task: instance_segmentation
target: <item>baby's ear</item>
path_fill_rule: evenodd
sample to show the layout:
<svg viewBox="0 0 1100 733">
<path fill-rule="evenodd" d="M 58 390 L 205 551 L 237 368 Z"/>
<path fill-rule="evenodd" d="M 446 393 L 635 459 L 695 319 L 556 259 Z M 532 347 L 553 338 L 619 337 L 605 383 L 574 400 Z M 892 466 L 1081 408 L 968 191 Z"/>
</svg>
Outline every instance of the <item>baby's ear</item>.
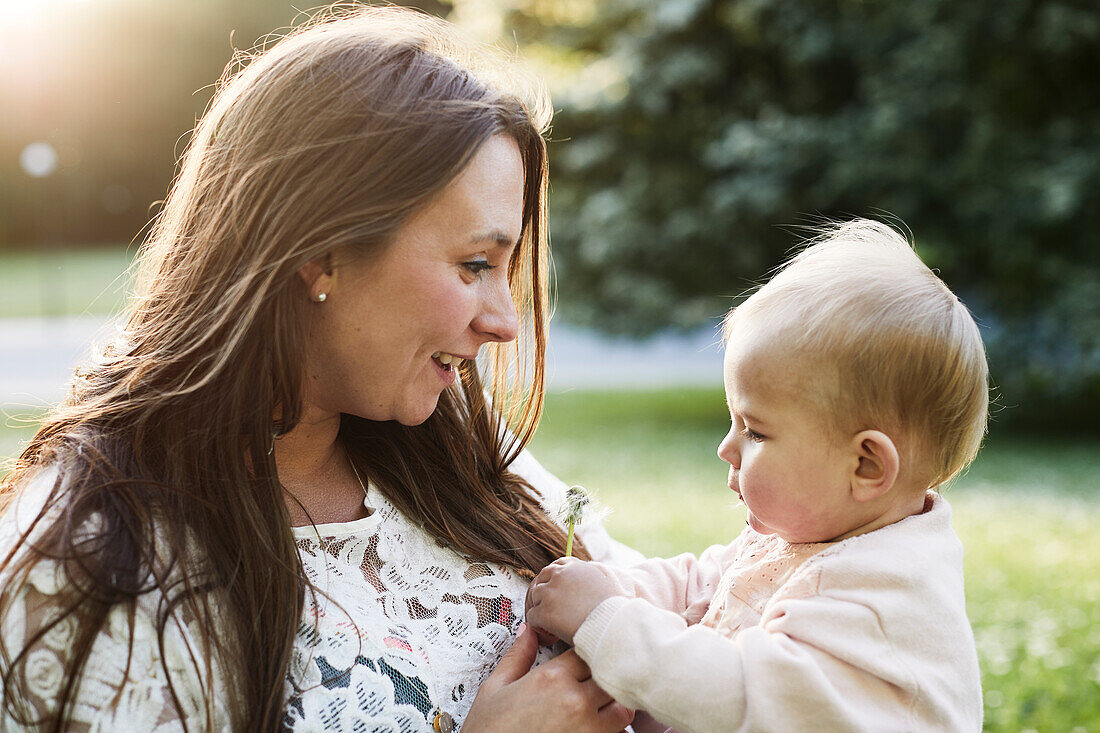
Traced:
<svg viewBox="0 0 1100 733">
<path fill-rule="evenodd" d="M 858 502 L 867 502 L 886 494 L 893 487 L 900 469 L 900 457 L 894 442 L 885 433 L 875 430 L 864 430 L 852 438 L 852 447 L 858 462 L 850 478 L 853 498 Z"/>
</svg>

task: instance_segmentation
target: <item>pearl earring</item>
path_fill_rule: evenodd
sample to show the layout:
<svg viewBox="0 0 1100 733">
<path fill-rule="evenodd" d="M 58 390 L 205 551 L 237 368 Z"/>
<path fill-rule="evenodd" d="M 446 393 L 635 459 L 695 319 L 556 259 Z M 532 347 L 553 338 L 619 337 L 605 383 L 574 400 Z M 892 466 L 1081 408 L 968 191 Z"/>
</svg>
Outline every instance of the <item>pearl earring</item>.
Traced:
<svg viewBox="0 0 1100 733">
<path fill-rule="evenodd" d="M 315 299 L 317 303 L 321 303 L 325 301 L 327 297 L 327 294 L 322 292 L 318 294 Z"/>
</svg>

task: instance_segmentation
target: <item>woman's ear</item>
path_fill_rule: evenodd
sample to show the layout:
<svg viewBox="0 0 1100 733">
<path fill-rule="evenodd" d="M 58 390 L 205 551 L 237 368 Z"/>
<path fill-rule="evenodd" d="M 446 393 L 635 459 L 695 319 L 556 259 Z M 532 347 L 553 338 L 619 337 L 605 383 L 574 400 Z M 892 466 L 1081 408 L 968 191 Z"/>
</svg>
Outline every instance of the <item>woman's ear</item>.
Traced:
<svg viewBox="0 0 1100 733">
<path fill-rule="evenodd" d="M 900 457 L 894 442 L 885 433 L 875 430 L 865 430 L 857 434 L 853 439 L 852 446 L 858 461 L 856 468 L 850 477 L 853 498 L 858 502 L 867 502 L 886 494 L 893 486 L 897 479 L 900 468 Z"/>
<path fill-rule="evenodd" d="M 333 279 L 334 271 L 331 252 L 308 262 L 298 269 L 298 273 L 306 286 L 310 299 L 316 302 L 323 302 L 327 297 Z"/>
</svg>

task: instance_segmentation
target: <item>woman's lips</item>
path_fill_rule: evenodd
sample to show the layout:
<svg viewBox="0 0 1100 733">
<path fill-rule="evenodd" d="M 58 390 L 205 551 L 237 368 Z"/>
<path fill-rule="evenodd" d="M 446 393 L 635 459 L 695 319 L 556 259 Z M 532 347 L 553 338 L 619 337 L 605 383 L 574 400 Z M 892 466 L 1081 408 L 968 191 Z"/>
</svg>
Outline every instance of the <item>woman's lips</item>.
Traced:
<svg viewBox="0 0 1100 733">
<path fill-rule="evenodd" d="M 466 360 L 463 358 L 446 352 L 438 351 L 432 355 L 432 359 L 436 361 L 439 365 L 445 369 L 459 367 Z"/>
<path fill-rule="evenodd" d="M 457 375 L 456 364 L 453 360 L 444 364 L 438 356 L 433 355 L 431 362 L 433 367 L 445 386 L 451 385 L 454 381 Z M 458 364 L 462 363 L 459 360 Z"/>
<path fill-rule="evenodd" d="M 448 385 L 453 383 L 458 368 L 467 362 L 476 360 L 476 355 L 472 357 L 463 356 L 441 351 L 437 351 L 431 355 L 431 360 L 442 380 Z"/>
</svg>

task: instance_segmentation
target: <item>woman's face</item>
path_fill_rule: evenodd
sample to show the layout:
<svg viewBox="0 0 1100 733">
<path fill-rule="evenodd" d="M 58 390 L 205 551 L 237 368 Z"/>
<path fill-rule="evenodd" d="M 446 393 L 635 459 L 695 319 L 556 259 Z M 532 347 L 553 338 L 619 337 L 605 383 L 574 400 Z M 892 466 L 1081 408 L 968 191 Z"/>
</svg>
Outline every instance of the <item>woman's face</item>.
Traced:
<svg viewBox="0 0 1100 733">
<path fill-rule="evenodd" d="M 429 204 L 402 225 L 391 244 L 377 257 L 337 264 L 330 275 L 321 275 L 311 283 L 311 295 L 326 293 L 324 302 L 314 303 L 305 386 L 306 407 L 332 413 L 345 412 L 373 420 L 395 420 L 406 425 L 420 424 L 434 412 L 441 392 L 455 381 L 457 360 L 475 359 L 483 343 L 512 341 L 517 335 L 518 324 L 507 277 L 508 264 L 522 231 L 524 171 L 519 149 L 514 139 L 498 133 L 483 144 L 466 168 Z"/>
</svg>

